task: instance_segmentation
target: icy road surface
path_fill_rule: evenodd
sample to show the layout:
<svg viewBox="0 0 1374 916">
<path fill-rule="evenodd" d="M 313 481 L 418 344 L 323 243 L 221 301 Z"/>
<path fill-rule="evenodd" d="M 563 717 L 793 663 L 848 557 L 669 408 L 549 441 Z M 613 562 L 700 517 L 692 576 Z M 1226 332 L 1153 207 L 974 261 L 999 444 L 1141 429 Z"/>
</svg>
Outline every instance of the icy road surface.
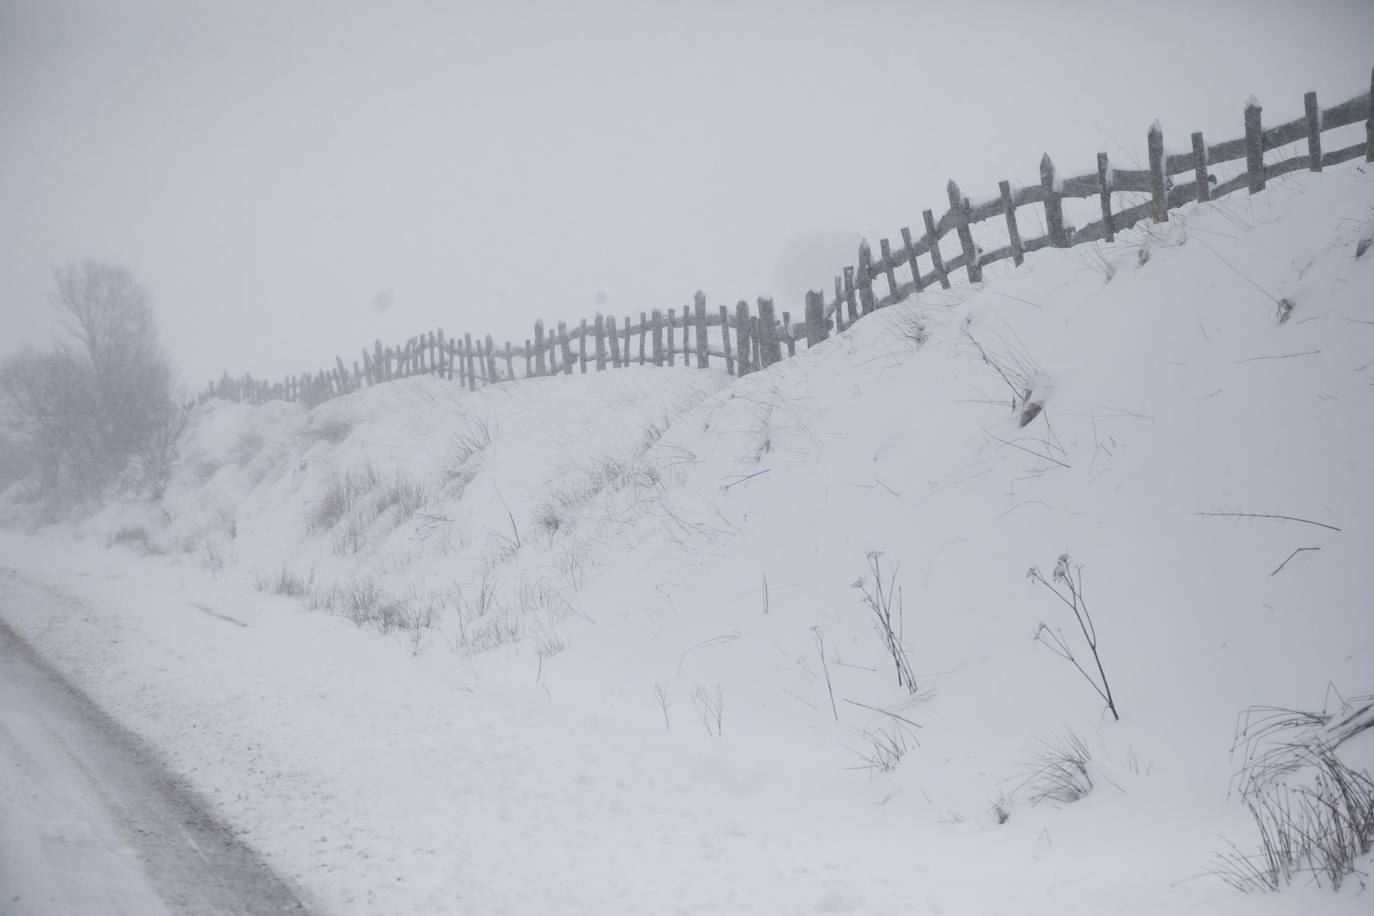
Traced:
<svg viewBox="0 0 1374 916">
<path fill-rule="evenodd" d="M 223 829 L 182 784 L 170 776 L 127 731 L 118 726 L 43 664 L 9 628 L 0 623 L 0 914 L 18 916 L 212 914 L 305 913 L 296 895 L 264 866 L 255 853 Z"/>
</svg>

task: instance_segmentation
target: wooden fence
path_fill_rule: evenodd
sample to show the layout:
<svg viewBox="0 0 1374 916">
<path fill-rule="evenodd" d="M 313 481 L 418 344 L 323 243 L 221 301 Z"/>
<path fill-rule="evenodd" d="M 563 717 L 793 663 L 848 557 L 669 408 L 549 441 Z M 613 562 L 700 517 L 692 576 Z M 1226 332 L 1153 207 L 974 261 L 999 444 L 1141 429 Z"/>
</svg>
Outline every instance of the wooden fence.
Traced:
<svg viewBox="0 0 1374 916">
<path fill-rule="evenodd" d="M 640 312 L 638 321 L 599 314 L 575 325 L 535 323 L 532 339 L 497 346 L 491 337 L 445 336 L 442 329 L 421 332 L 399 346 L 385 347 L 378 340 L 349 365 L 339 356 L 332 368 L 273 381 L 225 376 L 200 395 L 260 403 L 273 399 L 317 401 L 398 378 L 431 373 L 475 388 L 506 380 L 644 365 L 708 368 L 714 358 L 731 375 L 745 375 L 794 354 L 799 345 L 813 346 L 873 311 L 901 301 L 934 285 L 949 289 L 955 272 L 964 271 L 970 284 L 981 282 L 985 266 L 1010 258 L 1017 267 L 1033 251 L 1105 241 L 1141 221 L 1167 222 L 1169 212 L 1190 202 L 1214 200 L 1244 188 L 1254 195 L 1276 177 L 1302 169 L 1314 171 L 1360 157 L 1374 163 L 1374 72 L 1369 92 L 1322 110 L 1314 92 L 1306 93 L 1304 117 L 1265 128 L 1260 104 L 1252 97 L 1244 108 L 1245 136 L 1210 145 L 1195 131 L 1189 152 L 1167 152 L 1158 121 L 1147 132 L 1148 168 L 1116 169 L 1106 153 L 1098 153 L 1096 172 L 1067 178 L 1060 176 L 1048 154 L 1040 160 L 1040 183 L 1015 189 L 1004 179 L 996 196 L 974 205 L 953 180 L 947 185 L 948 207 L 940 217 L 925 209 L 921 234 L 902 227 L 899 247 L 882 238 L 877 259 L 866 242 L 859 247 L 857 263 L 834 278 L 833 293 L 809 292 L 799 322 L 787 310 L 778 314 L 771 299 L 759 298 L 755 312 L 745 301 L 709 309 L 705 293 L 698 292 L 691 307 Z M 1098 200 L 1102 217 L 1076 229 L 1063 213 L 1066 199 Z M 1365 138 L 1343 148 L 1323 151 L 1323 133 L 1364 122 Z M 1004 222 L 1005 244 L 985 251 L 973 234 Z M 1023 240 L 1018 210 L 1030 207 L 1045 233 Z M 1266 165 L 1265 153 L 1305 141 L 1305 151 Z M 941 240 L 953 234 L 958 251 L 942 251 Z M 1235 162 L 1224 179 L 1211 170 Z M 1131 195 L 1130 205 L 1116 210 L 1119 195 Z"/>
</svg>

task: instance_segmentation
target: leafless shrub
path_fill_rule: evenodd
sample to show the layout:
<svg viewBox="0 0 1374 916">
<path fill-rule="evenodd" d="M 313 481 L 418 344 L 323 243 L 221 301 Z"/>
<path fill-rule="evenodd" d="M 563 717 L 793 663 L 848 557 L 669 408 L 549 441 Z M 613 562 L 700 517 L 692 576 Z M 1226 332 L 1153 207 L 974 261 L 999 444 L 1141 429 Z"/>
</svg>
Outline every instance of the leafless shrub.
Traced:
<svg viewBox="0 0 1374 916">
<path fill-rule="evenodd" d="M 89 260 L 56 269 L 50 300 L 62 321 L 64 338 L 47 351 L 23 350 L 0 363 L 0 398 L 7 406 L 13 427 L 37 454 L 43 490 L 50 495 L 64 493 L 84 502 L 99 502 L 108 486 L 122 481 L 139 485 L 156 497 L 161 495 L 176 459 L 185 427 L 185 412 L 176 405 L 172 367 L 160 345 L 147 293 L 125 268 Z"/>
<path fill-rule="evenodd" d="M 899 567 L 889 564 L 885 575 L 882 562 L 883 554 L 879 550 L 866 553 L 869 575 L 856 580 L 851 585 L 862 593 L 862 600 L 872 613 L 875 628 L 894 664 L 898 685 L 906 688 L 909 694 L 916 695 L 918 688 L 903 641 L 904 624 L 902 594 L 895 584 Z"/>
<path fill-rule="evenodd" d="M 1024 785 L 1028 788 L 1032 803 L 1050 801 L 1067 804 L 1080 800 L 1092 791 L 1094 784 L 1088 767 L 1093 757 L 1084 742 L 1073 732 L 1068 732 L 1063 738 L 1042 742 L 1043 750 L 1032 759 Z"/>
<path fill-rule="evenodd" d="M 722 734 L 723 700 L 722 688 L 717 685 L 712 691 L 701 685 L 697 685 L 692 694 L 692 701 L 709 736 L 720 738 Z"/>
<path fill-rule="evenodd" d="M 1029 579 L 1047 588 L 1073 612 L 1083 637 L 1091 652 L 1098 675 L 1091 675 L 1076 659 L 1061 630 L 1041 623 L 1036 634 L 1036 639 L 1057 655 L 1072 664 L 1105 702 L 1116 721 L 1120 718 L 1098 653 L 1098 640 L 1091 614 L 1084 598 L 1082 580 L 1082 565 L 1072 565 L 1070 555 L 1066 553 L 1059 556 L 1050 582 L 1045 579 L 1037 567 L 1031 567 L 1026 574 Z"/>
</svg>

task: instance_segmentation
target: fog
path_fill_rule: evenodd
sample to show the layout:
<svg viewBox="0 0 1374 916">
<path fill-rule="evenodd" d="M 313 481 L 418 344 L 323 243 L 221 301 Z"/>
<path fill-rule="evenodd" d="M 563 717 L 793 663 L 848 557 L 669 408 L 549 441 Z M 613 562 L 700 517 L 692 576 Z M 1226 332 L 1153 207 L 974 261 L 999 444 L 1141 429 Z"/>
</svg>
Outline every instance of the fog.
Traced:
<svg viewBox="0 0 1374 916">
<path fill-rule="evenodd" d="M 1297 114 L 1308 89 L 1327 105 L 1366 90 L 1374 57 L 1374 3 L 1258 0 L 1218 3 L 1132 2 L 568 3 L 52 3 L 0 2 L 0 353 L 48 339 L 53 324 L 44 300 L 54 266 L 87 256 L 124 264 L 150 289 L 165 341 L 190 386 L 227 370 L 276 377 L 351 358 L 376 336 L 391 341 L 436 326 L 523 341 L 535 317 L 574 320 L 602 310 L 621 315 L 684 304 L 701 287 L 714 305 L 767 293 L 796 308 L 806 287 L 827 285 L 862 237 L 892 236 L 941 204 L 949 177 L 975 198 L 995 192 L 997 180 L 1033 181 L 1043 151 L 1066 169 L 1084 169 L 1098 150 L 1143 159 L 1145 128 L 1158 117 L 1172 148 L 1198 128 L 1219 139 L 1240 135 L 1244 99 L 1259 96 L 1268 121 Z"/>
</svg>

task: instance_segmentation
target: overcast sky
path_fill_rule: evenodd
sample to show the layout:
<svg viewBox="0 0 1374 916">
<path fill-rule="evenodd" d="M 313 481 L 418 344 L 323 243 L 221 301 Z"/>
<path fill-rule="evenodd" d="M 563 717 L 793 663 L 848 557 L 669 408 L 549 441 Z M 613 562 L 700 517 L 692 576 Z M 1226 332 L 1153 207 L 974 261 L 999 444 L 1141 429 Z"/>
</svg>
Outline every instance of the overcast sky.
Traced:
<svg viewBox="0 0 1374 916">
<path fill-rule="evenodd" d="M 1194 128 L 1221 140 L 1240 135 L 1243 100 L 1257 94 L 1270 121 L 1299 114 L 1306 89 L 1328 105 L 1367 89 L 1374 60 L 1374 3 L 1369 0 L 1157 0 L 749 2 L 200 2 L 0 2 L 0 352 L 48 339 L 50 269 L 87 256 L 124 264 L 151 290 L 162 331 L 186 381 L 196 387 L 225 369 L 275 376 L 351 359 L 375 336 L 389 342 L 435 326 L 523 341 L 538 315 L 555 320 L 683 305 L 700 286 L 716 305 L 770 292 L 797 310 L 805 287 L 828 284 L 862 237 L 892 236 L 941 202 L 951 176 L 974 198 L 995 194 L 997 179 L 1033 182 L 1042 151 L 1070 170 L 1090 167 L 1097 149 L 1144 158 L 1146 126 L 1159 117 L 1170 147 L 1185 147 Z"/>
</svg>

